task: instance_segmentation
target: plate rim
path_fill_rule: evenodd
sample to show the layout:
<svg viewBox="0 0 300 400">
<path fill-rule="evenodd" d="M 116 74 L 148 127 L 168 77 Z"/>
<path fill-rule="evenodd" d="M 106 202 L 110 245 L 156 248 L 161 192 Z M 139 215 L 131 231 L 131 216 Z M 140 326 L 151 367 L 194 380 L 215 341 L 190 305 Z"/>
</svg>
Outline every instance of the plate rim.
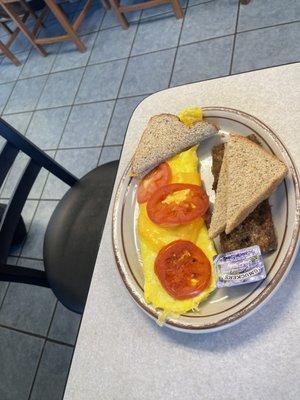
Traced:
<svg viewBox="0 0 300 400">
<path fill-rule="evenodd" d="M 268 134 L 279 149 L 290 161 L 289 171 L 291 175 L 295 192 L 296 212 L 296 217 L 291 239 L 285 257 L 278 270 L 272 279 L 259 295 L 256 297 L 242 309 L 218 321 L 205 324 L 201 327 L 178 321 L 174 321 L 171 317 L 164 324 L 170 328 L 186 332 L 197 333 L 204 333 L 211 332 L 227 328 L 240 322 L 255 312 L 273 296 L 282 284 L 294 262 L 300 242 L 300 178 L 294 160 L 289 151 L 277 134 L 266 124 L 256 117 L 243 111 L 227 107 L 213 106 L 208 107 L 202 107 L 203 111 L 212 112 L 210 111 L 222 112 L 239 115 L 249 120 L 258 125 Z M 120 194 L 124 181 L 128 178 L 128 174 L 132 162 L 132 158 L 125 168 L 118 184 L 113 203 L 112 224 L 112 242 L 114 255 L 119 273 L 124 284 L 130 295 L 139 307 L 153 319 L 158 320 L 158 312 L 153 310 L 153 306 L 144 303 L 134 291 L 123 269 L 123 262 L 117 244 L 117 221 L 118 207 L 120 200 Z"/>
</svg>

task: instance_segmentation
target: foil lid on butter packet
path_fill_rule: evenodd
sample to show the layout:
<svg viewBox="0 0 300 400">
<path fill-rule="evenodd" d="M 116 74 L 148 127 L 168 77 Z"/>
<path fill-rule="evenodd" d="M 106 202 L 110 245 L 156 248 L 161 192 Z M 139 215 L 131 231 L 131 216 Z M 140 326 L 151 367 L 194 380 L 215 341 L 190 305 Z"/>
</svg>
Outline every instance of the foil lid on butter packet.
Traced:
<svg viewBox="0 0 300 400">
<path fill-rule="evenodd" d="M 251 283 L 265 279 L 266 275 L 266 272 L 259 246 L 252 246 L 250 247 L 225 253 L 217 255 L 214 259 L 214 265 L 216 269 L 218 277 L 217 286 L 218 288 L 227 287 Z"/>
</svg>

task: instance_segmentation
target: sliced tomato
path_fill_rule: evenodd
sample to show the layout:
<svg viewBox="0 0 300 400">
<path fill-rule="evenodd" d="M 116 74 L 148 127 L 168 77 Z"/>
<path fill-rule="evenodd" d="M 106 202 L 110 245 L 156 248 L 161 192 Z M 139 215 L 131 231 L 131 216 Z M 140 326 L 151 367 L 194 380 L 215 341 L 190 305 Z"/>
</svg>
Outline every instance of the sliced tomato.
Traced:
<svg viewBox="0 0 300 400">
<path fill-rule="evenodd" d="M 147 212 L 150 219 L 156 224 L 161 225 L 171 226 L 189 223 L 199 217 L 204 216 L 209 206 L 208 196 L 203 188 L 197 185 L 178 183 L 163 186 L 156 190 L 148 201 L 147 206 Z"/>
<path fill-rule="evenodd" d="M 205 254 L 193 242 L 182 240 L 176 240 L 161 249 L 156 258 L 155 263 L 155 272 L 159 279 L 163 287 L 173 298 L 181 300 L 191 298 L 197 296 L 209 285 L 211 277 L 211 266 L 209 261 Z"/>
<path fill-rule="evenodd" d="M 138 187 L 137 196 L 137 202 L 142 203 L 147 202 L 154 192 L 160 187 L 167 184 L 171 181 L 171 171 L 170 167 L 167 163 L 163 163 L 155 168 L 143 178 Z"/>
</svg>

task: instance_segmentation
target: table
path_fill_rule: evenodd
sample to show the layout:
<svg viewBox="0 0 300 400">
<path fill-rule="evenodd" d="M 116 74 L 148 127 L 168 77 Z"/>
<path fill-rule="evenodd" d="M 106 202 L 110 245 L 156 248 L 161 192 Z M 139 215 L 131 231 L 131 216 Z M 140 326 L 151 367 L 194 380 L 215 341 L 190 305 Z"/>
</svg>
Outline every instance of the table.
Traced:
<svg viewBox="0 0 300 400">
<path fill-rule="evenodd" d="M 102 239 L 84 315 L 65 393 L 65 400 L 156 400 L 239 399 L 264 400 L 300 399 L 300 254 L 286 280 L 270 302 L 243 322 L 229 329 L 215 333 L 198 335 L 176 332 L 166 328 L 160 328 L 137 307 L 126 290 L 118 274 L 114 259 L 111 241 L 111 204 Z M 173 88 L 159 92 L 145 99 L 136 109 L 129 124 L 115 187 L 131 157 L 149 117 L 156 113 L 167 112 L 176 113 L 186 105 L 225 106 L 239 109 L 254 115 L 272 127 L 285 142 L 300 170 L 300 145 L 299 141 L 300 113 L 300 63 L 297 63 Z"/>
</svg>

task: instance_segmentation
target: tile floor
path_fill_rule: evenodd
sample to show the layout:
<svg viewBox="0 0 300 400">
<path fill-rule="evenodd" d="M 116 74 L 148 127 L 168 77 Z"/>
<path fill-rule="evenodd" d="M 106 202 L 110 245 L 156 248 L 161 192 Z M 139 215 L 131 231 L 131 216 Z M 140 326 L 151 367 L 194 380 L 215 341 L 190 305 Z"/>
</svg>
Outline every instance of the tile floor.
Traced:
<svg viewBox="0 0 300 400">
<path fill-rule="evenodd" d="M 294 62 L 300 61 L 300 0 L 253 0 L 249 6 L 240 6 L 237 0 L 182 0 L 181 4 L 185 9 L 185 21 L 175 19 L 168 5 L 130 14 L 131 27 L 123 32 L 111 11 L 105 12 L 96 0 L 79 32 L 88 49 L 84 54 L 77 52 L 71 43 L 48 46 L 49 56 L 45 58 L 38 55 L 20 35 L 13 48 L 23 62 L 22 67 L 17 68 L 6 59 L 0 58 L 0 115 L 79 178 L 101 163 L 119 158 L 128 121 L 133 110 L 147 95 L 167 87 Z M 57 400 L 62 398 L 69 367 L 81 318 L 58 303 L 50 290 L 23 285 L 0 283 L 0 400 Z M 49 219 L 57 203 L 68 188 L 45 171 L 41 171 L 23 211 L 23 215 L 28 231 L 28 237 L 21 247 L 12 249 L 10 263 L 39 269 L 43 268 L 42 253 L 43 235 Z M 6 203 L 26 161 L 25 155 L 19 156 L 0 192 L 1 202 Z M 83 2 L 63 3 L 66 14 L 72 19 Z M 61 28 L 50 15 L 46 20 L 47 32 L 60 32 Z"/>
</svg>

